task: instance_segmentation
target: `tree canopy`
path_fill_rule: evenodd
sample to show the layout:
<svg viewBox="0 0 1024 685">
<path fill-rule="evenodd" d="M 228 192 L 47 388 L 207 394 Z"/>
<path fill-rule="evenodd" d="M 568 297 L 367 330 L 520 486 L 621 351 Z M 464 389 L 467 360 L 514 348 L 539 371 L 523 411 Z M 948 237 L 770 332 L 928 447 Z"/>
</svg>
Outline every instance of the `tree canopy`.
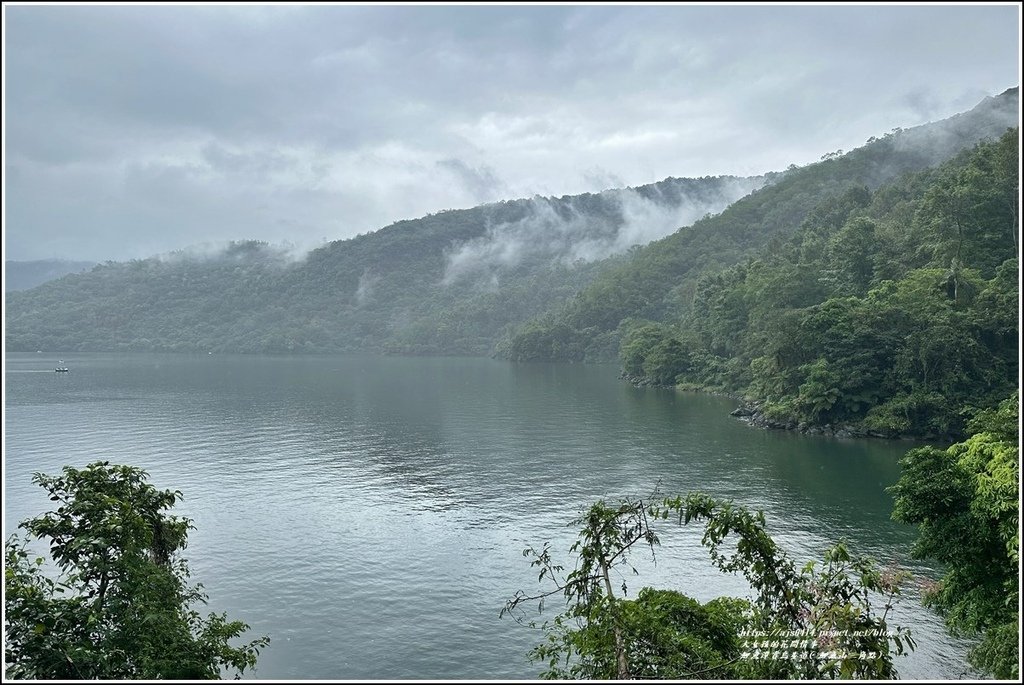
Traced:
<svg viewBox="0 0 1024 685">
<path fill-rule="evenodd" d="M 982 636 L 968 657 L 974 665 L 1002 680 L 1019 678 L 1019 451 L 1018 436 L 1019 394 L 1014 394 L 995 409 L 978 413 L 970 423 L 971 437 L 946 449 L 923 447 L 909 451 L 901 461 L 902 473 L 899 481 L 890 489 L 895 498 L 894 519 L 919 526 L 919 536 L 912 551 L 916 557 L 941 562 L 948 571 L 926 596 L 926 602 L 944 615 L 950 628 L 959 633 Z"/>
<path fill-rule="evenodd" d="M 159 490 L 146 481 L 148 473 L 135 467 L 96 462 L 82 469 L 65 467 L 60 475 L 35 474 L 33 480 L 48 492 L 57 509 L 20 524 L 32 536 L 46 541 L 58 574 L 51 573 L 43 557 L 31 554 L 27 540 L 12 536 L 5 544 L 5 664 L 7 677 L 22 679 L 220 679 L 225 671 L 240 673 L 255 667 L 259 651 L 270 642 L 265 636 L 235 647 L 230 642 L 246 633 L 248 625 L 213 612 L 204 618 L 195 608 L 208 600 L 200 585 L 190 585 L 190 567 L 180 555 L 187 543 L 190 520 L 167 513 L 182 496 L 179 491 Z"/>
<path fill-rule="evenodd" d="M 997 141 L 982 143 L 940 167 L 907 176 L 874 192 L 856 185 L 816 205 L 793 236 L 731 267 L 705 269 L 687 293 L 677 292 L 677 314 L 647 310 L 649 319 L 634 317 L 616 323 L 624 374 L 634 382 L 731 392 L 751 399 L 772 426 L 845 428 L 875 435 L 957 439 L 965 435 L 964 407 L 991 408 L 1016 387 L 1018 357 L 1017 166 L 1018 131 L 1014 128 Z M 533 345 L 543 336 L 532 330 Z"/>
</svg>

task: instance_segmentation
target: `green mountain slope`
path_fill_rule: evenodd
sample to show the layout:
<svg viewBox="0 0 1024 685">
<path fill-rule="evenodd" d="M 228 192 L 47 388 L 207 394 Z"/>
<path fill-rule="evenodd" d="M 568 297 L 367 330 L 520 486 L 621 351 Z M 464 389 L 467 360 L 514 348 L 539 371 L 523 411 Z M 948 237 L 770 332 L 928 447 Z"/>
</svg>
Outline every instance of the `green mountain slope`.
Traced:
<svg viewBox="0 0 1024 685">
<path fill-rule="evenodd" d="M 872 191 L 862 185 L 818 204 L 793 236 L 729 268 L 705 272 L 699 279 L 684 313 L 655 322 L 631 319 L 623 324 L 621 353 L 625 374 L 638 383 L 669 384 L 742 393 L 755 401 L 751 420 L 761 425 L 845 434 L 903 435 L 933 439 L 961 438 L 967 416 L 977 409 L 993 407 L 1017 388 L 1018 369 L 1019 132 L 1014 127 L 996 141 L 983 142 L 938 167 L 912 174 Z"/>
<path fill-rule="evenodd" d="M 504 356 L 516 360 L 607 360 L 617 349 L 621 336 L 620 323 L 633 318 L 672 322 L 688 315 L 700 277 L 716 272 L 793 235 L 817 207 L 821 222 L 838 226 L 844 219 L 850 191 L 863 187 L 871 191 L 903 174 L 927 168 L 982 140 L 996 138 L 1018 122 L 1018 88 L 1012 88 L 997 97 L 987 98 L 972 110 L 949 119 L 902 131 L 896 130 L 844 155 L 826 155 L 823 161 L 801 168 L 791 168 L 784 177 L 743 199 L 716 216 L 707 217 L 635 252 L 627 262 L 609 266 L 569 302 L 522 326 L 499 346 Z"/>
<path fill-rule="evenodd" d="M 888 135 L 846 155 L 833 155 L 819 164 L 758 178 L 669 179 L 649 186 L 568 197 L 524 199 L 435 214 L 322 247 L 297 260 L 268 245 L 244 241 L 212 255 L 186 251 L 145 260 L 108 264 L 5 297 L 6 342 L 9 350 L 147 350 L 273 352 L 378 351 L 419 354 L 488 354 L 496 349 L 513 359 L 613 359 L 618 350 L 624 320 L 638 318 L 677 322 L 688 313 L 701 275 L 729 266 L 793 234 L 817 206 L 862 184 L 871 190 L 906 172 L 922 169 L 1012 125 L 1018 116 L 1016 88 L 949 120 Z M 841 225 L 841 211 L 829 221 Z"/>
<path fill-rule="evenodd" d="M 609 259 L 613 261 L 634 244 L 648 242 L 727 205 L 765 183 L 767 178 L 708 177 L 699 179 L 668 179 L 655 184 L 570 197 L 525 199 L 430 215 L 316 249 L 297 262 L 280 250 L 255 242 L 236 243 L 213 254 L 186 251 L 127 263 L 106 263 L 82 275 L 70 276 L 6 298 L 6 342 L 10 350 L 196 350 L 256 352 L 319 352 L 365 350 L 411 353 L 486 354 L 511 325 L 529 319 L 580 290 Z"/>
</svg>

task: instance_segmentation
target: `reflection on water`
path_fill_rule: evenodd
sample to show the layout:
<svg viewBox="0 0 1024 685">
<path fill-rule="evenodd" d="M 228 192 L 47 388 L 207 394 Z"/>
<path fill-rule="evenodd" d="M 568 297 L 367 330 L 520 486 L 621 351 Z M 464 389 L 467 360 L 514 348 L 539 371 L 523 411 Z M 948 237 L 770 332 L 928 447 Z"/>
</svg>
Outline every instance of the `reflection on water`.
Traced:
<svg viewBox="0 0 1024 685">
<path fill-rule="evenodd" d="M 212 604 L 273 637 L 256 673 L 259 678 L 533 678 L 539 670 L 524 659 L 539 635 L 497 615 L 505 599 L 519 588 L 535 589 L 537 580 L 520 550 L 548 539 L 564 552 L 574 536 L 566 524 L 582 507 L 599 498 L 701 490 L 765 510 L 773 535 L 797 559 L 816 557 L 832 541 L 843 538 L 857 551 L 926 571 L 906 558 L 915 531 L 890 521 L 891 499 L 884 490 L 898 478 L 897 460 L 907 444 L 815 438 L 753 429 L 727 416 L 732 404 L 723 398 L 632 387 L 617 380 L 614 366 L 516 365 L 482 359 L 446 359 L 64 354 L 70 374 L 54 374 L 38 355 L 13 355 L 6 362 L 5 527 L 47 509 L 48 501 L 29 476 L 103 458 L 145 467 L 157 485 L 184 491 L 181 513 L 196 520 L 187 555 Z M 641 563 L 644 582 L 678 589 L 701 599 L 746 592 L 742 580 L 716 572 L 699 543 L 699 530 L 666 529 L 657 564 Z M 915 627 L 920 648 L 899 667 L 903 675 L 921 678 L 963 677 L 963 646 L 947 637 L 939 619 L 910 599 L 899 606 L 898 621 Z"/>
</svg>

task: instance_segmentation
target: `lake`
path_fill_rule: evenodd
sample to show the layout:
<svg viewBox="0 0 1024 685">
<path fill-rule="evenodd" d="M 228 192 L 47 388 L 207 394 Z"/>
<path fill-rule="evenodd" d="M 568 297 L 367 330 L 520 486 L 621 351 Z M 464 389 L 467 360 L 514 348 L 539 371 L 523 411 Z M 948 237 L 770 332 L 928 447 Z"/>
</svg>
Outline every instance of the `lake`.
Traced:
<svg viewBox="0 0 1024 685">
<path fill-rule="evenodd" d="M 638 389 L 618 380 L 615 365 L 522 365 L 477 358 L 301 357 L 68 353 L 62 356 L 70 373 L 54 374 L 57 355 L 10 354 L 6 358 L 4 526 L 8 534 L 19 521 L 47 510 L 50 501 L 30 480 L 32 472 L 57 473 L 65 463 L 78 467 L 102 459 L 144 467 L 157 487 L 181 490 L 185 499 L 175 510 L 195 523 L 185 555 L 210 597 L 210 610 L 224 611 L 272 638 L 254 675 L 262 679 L 533 679 L 542 670 L 525 656 L 542 635 L 498 615 L 506 600 L 519 590 L 542 589 L 521 550 L 549 540 L 563 561 L 575 534 L 566 524 L 596 499 L 705 491 L 766 512 L 770 532 L 784 549 L 800 562 L 818 557 L 830 542 L 844 538 L 853 550 L 935 576 L 933 570 L 907 558 L 916 530 L 890 521 L 892 501 L 884 489 L 895 482 L 906 443 L 825 438 L 754 429 L 728 415 L 735 404 L 725 398 L 660 389 Z M 673 588 L 704 601 L 723 594 L 746 594 L 744 580 L 718 572 L 699 543 L 699 528 L 666 526 L 655 564 L 638 557 L 641 577 L 629 579 L 631 597 L 644 584 Z M 911 592 L 897 606 L 895 623 L 912 626 L 919 648 L 896 664 L 905 678 L 974 678 L 964 660 L 965 644 L 948 636 L 940 620 Z"/>
</svg>

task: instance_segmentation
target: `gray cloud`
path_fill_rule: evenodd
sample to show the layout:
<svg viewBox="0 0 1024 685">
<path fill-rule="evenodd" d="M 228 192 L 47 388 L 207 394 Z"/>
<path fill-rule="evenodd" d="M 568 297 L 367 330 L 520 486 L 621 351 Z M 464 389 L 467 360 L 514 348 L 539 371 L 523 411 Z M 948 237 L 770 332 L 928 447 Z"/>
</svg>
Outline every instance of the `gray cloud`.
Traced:
<svg viewBox="0 0 1024 685">
<path fill-rule="evenodd" d="M 501 199 L 507 195 L 507 189 L 505 185 L 495 173 L 493 169 L 486 165 L 474 168 L 459 159 L 446 159 L 437 162 L 437 166 L 453 174 L 477 202 L 482 204 L 491 201 Z"/>
<path fill-rule="evenodd" d="M 1019 82 L 1018 12 L 1016 6 L 468 6 L 93 6 L 5 5 L 6 133 L 6 258 L 123 259 L 170 251 L 197 241 L 251 238 L 308 245 L 372 230 L 400 219 L 501 198 L 570 194 L 652 182 L 669 176 L 750 175 L 812 161 L 828 150 L 854 148 L 870 136 L 950 115 Z"/>
</svg>

